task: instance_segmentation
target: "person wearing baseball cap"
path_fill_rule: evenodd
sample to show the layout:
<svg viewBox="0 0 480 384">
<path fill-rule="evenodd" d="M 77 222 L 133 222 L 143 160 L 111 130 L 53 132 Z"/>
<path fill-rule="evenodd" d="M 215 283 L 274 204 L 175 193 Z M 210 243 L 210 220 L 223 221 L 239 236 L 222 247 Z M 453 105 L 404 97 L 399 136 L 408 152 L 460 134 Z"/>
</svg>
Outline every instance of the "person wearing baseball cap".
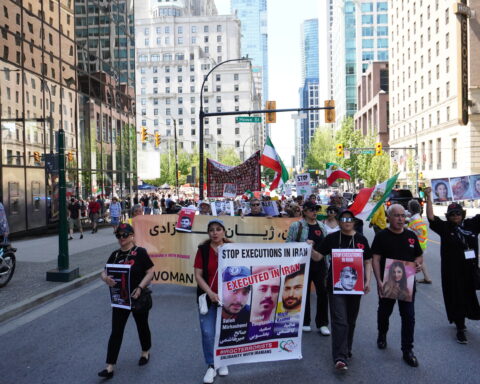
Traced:
<svg viewBox="0 0 480 384">
<path fill-rule="evenodd" d="M 290 225 L 287 237 L 286 242 L 306 242 L 313 245 L 312 254 L 312 259 L 314 254 L 318 254 L 318 250 L 326 235 L 327 231 L 324 224 L 317 220 L 318 205 L 310 200 L 306 200 L 303 205 L 303 218 L 299 221 L 294 222 Z M 315 322 L 320 333 L 324 336 L 329 336 L 330 332 L 328 325 L 328 297 L 326 288 L 324 282 L 326 278 L 327 270 L 327 266 L 324 259 L 317 261 L 311 260 L 307 286 L 310 286 L 313 280 L 316 291 L 317 299 Z M 305 312 L 303 323 L 303 332 L 311 332 L 310 290 L 307 289 Z"/>
<path fill-rule="evenodd" d="M 208 239 L 199 245 L 195 258 L 194 265 L 194 273 L 197 284 L 197 299 L 201 295 L 207 293 L 208 312 L 204 314 L 199 313 L 203 352 L 207 368 L 206 372 L 203 379 L 203 383 L 213 383 L 217 373 L 214 367 L 214 349 L 216 322 L 217 307 L 221 301 L 218 295 L 218 247 L 231 242 L 225 235 L 225 226 L 222 220 L 216 218 L 209 221 L 207 225 Z M 218 373 L 221 377 L 229 374 L 227 366 L 219 368 Z"/>
<path fill-rule="evenodd" d="M 106 264 L 131 264 L 129 281 L 130 285 L 130 295 L 132 299 L 138 299 L 144 290 L 148 294 L 147 288 L 153 278 L 154 272 L 154 266 L 145 248 L 136 246 L 134 238 L 134 229 L 130 224 L 122 223 L 116 227 L 115 235 L 118 240 L 120 248 L 112 253 Z M 150 358 L 151 340 L 151 335 L 148 321 L 149 309 L 134 311 L 128 309 L 112 307 L 112 331 L 109 339 L 107 356 L 106 360 L 107 368 L 97 373 L 99 377 L 110 379 L 114 376 L 114 367 L 116 363 L 122 342 L 125 326 L 131 312 L 132 312 L 137 328 L 142 350 L 138 365 L 142 366 L 147 364 Z M 113 287 L 120 283 L 107 274 L 106 268 L 101 274 L 101 278 L 109 287 Z"/>
<path fill-rule="evenodd" d="M 447 206 L 446 221 L 434 215 L 431 197 L 431 188 L 424 189 L 427 205 L 426 210 L 431 230 L 435 232 L 440 236 L 441 242 L 440 254 L 441 260 L 441 267 L 442 287 L 446 312 L 448 321 L 456 324 L 456 338 L 458 343 L 464 344 L 468 342 L 465 333 L 465 319 L 480 320 L 480 306 L 476 293 L 475 280 L 474 276 L 475 270 L 478 266 L 478 235 L 480 231 L 480 214 L 470 218 L 466 218 L 466 212 L 461 205 L 455 202 Z"/>
</svg>

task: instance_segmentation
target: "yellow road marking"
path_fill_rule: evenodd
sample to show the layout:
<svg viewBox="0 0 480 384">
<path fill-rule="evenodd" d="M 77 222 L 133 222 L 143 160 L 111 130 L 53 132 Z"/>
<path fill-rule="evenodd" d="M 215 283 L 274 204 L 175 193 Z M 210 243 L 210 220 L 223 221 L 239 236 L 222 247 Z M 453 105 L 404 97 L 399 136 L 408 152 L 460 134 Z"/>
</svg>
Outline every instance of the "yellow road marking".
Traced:
<svg viewBox="0 0 480 384">
<path fill-rule="evenodd" d="M 442 243 L 439 242 L 434 240 L 428 239 L 429 242 L 431 242 L 435 243 L 439 245 Z"/>
</svg>

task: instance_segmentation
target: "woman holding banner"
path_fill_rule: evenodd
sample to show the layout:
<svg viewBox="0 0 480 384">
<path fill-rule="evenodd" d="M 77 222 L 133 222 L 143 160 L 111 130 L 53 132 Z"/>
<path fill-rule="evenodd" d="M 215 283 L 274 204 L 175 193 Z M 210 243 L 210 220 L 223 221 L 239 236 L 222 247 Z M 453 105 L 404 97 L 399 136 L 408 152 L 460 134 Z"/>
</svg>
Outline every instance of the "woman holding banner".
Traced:
<svg viewBox="0 0 480 384">
<path fill-rule="evenodd" d="M 197 300 L 200 295 L 207 293 L 208 312 L 204 314 L 199 313 L 201 331 L 202 333 L 202 344 L 205 361 L 208 366 L 207 371 L 203 380 L 204 383 L 213 383 L 216 373 L 214 366 L 214 348 L 217 308 L 220 301 L 218 295 L 218 247 L 230 242 L 225 236 L 225 227 L 223 221 L 218 219 L 214 219 L 208 222 L 207 228 L 209 239 L 199 245 L 194 264 L 194 271 L 196 280 L 198 285 L 197 290 Z M 224 376 L 228 375 L 228 367 L 221 367 L 218 371 L 219 376 Z"/>
<path fill-rule="evenodd" d="M 119 225 L 115 234 L 121 247 L 109 257 L 107 264 L 130 264 L 130 294 L 132 299 L 137 300 L 150 283 L 153 277 L 153 273 L 154 269 L 153 264 L 145 249 L 140 247 L 135 246 L 134 237 L 134 230 L 132 226 L 125 223 Z M 106 369 L 99 372 L 98 376 L 108 379 L 112 378 L 114 374 L 113 368 L 116 363 L 122 342 L 125 326 L 131 311 L 135 320 L 142 348 L 141 356 L 138 362 L 140 366 L 147 364 L 149 360 L 151 344 L 151 335 L 148 322 L 149 309 L 141 311 L 133 311 L 126 309 L 113 307 L 112 310 L 112 331 L 109 339 L 107 357 L 106 361 L 107 365 Z M 104 271 L 101 274 L 101 278 L 108 286 L 112 287 L 117 284 L 115 280 Z"/>
</svg>

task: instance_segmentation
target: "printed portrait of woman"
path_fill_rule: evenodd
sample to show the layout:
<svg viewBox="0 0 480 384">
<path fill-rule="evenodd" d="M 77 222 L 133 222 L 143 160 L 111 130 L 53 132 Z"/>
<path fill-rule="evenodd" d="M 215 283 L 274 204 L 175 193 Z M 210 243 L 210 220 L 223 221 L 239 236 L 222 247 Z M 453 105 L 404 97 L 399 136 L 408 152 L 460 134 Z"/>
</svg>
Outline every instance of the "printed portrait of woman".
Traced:
<svg viewBox="0 0 480 384">
<path fill-rule="evenodd" d="M 411 294 L 408 288 L 407 281 L 407 275 L 404 263 L 399 261 L 394 261 L 390 266 L 387 278 L 384 277 L 383 295 L 388 298 L 401 300 L 404 301 L 411 301 Z"/>
<path fill-rule="evenodd" d="M 432 188 L 435 194 L 434 199 L 435 202 L 443 202 L 451 200 L 449 196 L 449 183 L 448 179 L 435 179 L 437 180 L 432 180 Z"/>
<path fill-rule="evenodd" d="M 470 176 L 470 183 L 472 187 L 472 198 L 476 199 L 480 198 L 480 175 L 474 175 Z"/>
</svg>

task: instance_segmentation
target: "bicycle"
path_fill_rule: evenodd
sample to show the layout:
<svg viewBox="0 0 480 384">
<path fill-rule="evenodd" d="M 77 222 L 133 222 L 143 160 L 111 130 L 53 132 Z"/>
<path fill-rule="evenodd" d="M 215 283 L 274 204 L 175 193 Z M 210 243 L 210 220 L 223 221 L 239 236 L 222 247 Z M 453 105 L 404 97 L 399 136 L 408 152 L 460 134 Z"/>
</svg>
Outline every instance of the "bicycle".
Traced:
<svg viewBox="0 0 480 384">
<path fill-rule="evenodd" d="M 4 287 L 11 279 L 15 270 L 16 262 L 15 251 L 16 253 L 16 248 L 11 247 L 11 245 L 7 243 L 2 243 L 0 246 L 0 288 Z"/>
</svg>

